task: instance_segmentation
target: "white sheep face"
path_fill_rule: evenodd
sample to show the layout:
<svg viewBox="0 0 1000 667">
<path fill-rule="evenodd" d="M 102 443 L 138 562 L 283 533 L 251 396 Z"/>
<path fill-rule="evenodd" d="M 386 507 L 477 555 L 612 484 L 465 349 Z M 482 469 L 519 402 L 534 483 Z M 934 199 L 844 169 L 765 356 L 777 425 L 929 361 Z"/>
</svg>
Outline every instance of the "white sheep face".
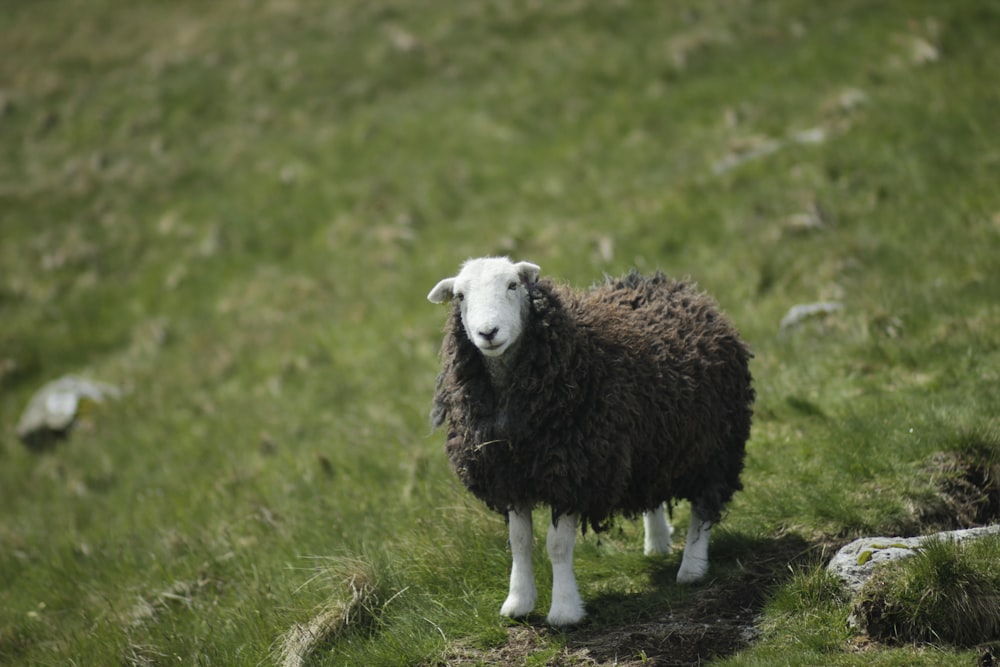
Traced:
<svg viewBox="0 0 1000 667">
<path fill-rule="evenodd" d="M 537 281 L 540 270 L 538 266 L 527 262 L 512 263 L 508 258 L 487 257 L 467 260 L 457 276 L 441 280 L 427 296 L 432 303 L 443 303 L 452 299 L 459 299 L 462 320 L 467 336 L 485 356 L 499 357 L 515 343 L 523 331 L 524 319 L 528 312 L 528 288 Z"/>
</svg>

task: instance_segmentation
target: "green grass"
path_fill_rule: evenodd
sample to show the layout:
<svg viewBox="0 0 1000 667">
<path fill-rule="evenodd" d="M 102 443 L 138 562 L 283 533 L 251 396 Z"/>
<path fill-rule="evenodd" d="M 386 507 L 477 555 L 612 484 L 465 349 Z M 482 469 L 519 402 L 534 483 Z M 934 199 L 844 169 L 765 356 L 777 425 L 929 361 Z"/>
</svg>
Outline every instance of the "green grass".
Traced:
<svg viewBox="0 0 1000 667">
<path fill-rule="evenodd" d="M 484 511 L 455 481 L 427 420 L 444 312 L 423 299 L 430 287 L 469 256 L 500 252 L 535 261 L 548 274 L 582 285 L 633 267 L 691 277 L 716 296 L 754 348 L 758 403 L 744 484 L 716 538 L 716 585 L 737 582 L 756 551 L 774 552 L 774 581 L 762 582 L 763 636 L 724 660 L 733 664 L 969 664 L 974 653 L 948 647 L 872 646 L 861 655 L 844 623 L 849 607 L 820 574 L 821 546 L 870 532 L 916 532 L 937 498 L 927 462 L 970 441 L 998 444 L 1000 392 L 1000 190 L 1000 91 L 995 84 L 1000 12 L 990 2 L 681 2 L 462 3 L 277 0 L 176 1 L 46 0 L 9 3 L 0 14 L 0 516 L 0 664 L 259 664 L 269 659 L 284 634 L 344 593 L 344 575 L 359 567 L 377 580 L 372 621 L 323 648 L 314 664 L 435 664 L 460 648 L 485 660 L 509 639 L 499 615 L 508 568 L 503 520 Z M 626 522 L 621 532 L 582 540 L 576 565 L 593 620 L 576 634 L 541 633 L 535 662 L 573 654 L 582 638 L 701 606 L 712 588 L 681 591 L 669 583 L 680 558 L 643 559 L 640 530 Z M 118 384 L 126 396 L 87 415 L 66 443 L 49 453 L 28 452 L 13 435 L 20 412 L 39 385 L 71 371 Z M 779 336 L 779 320 L 796 303 L 834 299 L 845 304 L 841 312 Z M 720 171 L 728 155 L 747 155 L 771 140 L 778 149 Z M 790 538 L 803 542 L 791 573 L 781 560 Z M 547 603 L 542 544 L 537 545 L 540 609 Z M 823 225 L 803 228 L 801 214 L 819 210 Z M 798 133 L 819 128 L 823 142 L 796 141 Z"/>
<path fill-rule="evenodd" d="M 941 642 L 964 646 L 997 641 L 1000 637 L 1000 569 L 997 565 L 996 555 L 1000 540 L 994 537 L 965 544 L 955 544 L 944 541 L 930 541 L 913 557 L 894 567 L 881 567 L 865 585 L 853 606 L 860 624 L 871 636 L 890 642 L 930 643 Z"/>
</svg>

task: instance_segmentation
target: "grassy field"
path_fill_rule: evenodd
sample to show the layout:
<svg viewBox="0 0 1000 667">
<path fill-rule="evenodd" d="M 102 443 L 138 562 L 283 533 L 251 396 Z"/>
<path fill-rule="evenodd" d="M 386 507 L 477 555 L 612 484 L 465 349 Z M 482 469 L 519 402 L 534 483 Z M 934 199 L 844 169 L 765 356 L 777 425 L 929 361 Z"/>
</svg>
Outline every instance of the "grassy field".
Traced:
<svg viewBox="0 0 1000 667">
<path fill-rule="evenodd" d="M 997 519 L 987 508 L 974 513 L 951 490 L 1000 462 L 1000 86 L 1000 6 L 985 0 L 814 3 L 803 0 L 640 2 L 222 0 L 218 1 L 9 0 L 0 17 L 0 665 L 261 665 L 275 662 L 291 629 L 339 608 L 350 622 L 311 650 L 312 665 L 693 664 L 715 658 L 727 665 L 969 665 L 983 648 L 870 641 L 846 626 L 851 604 L 821 569 L 833 548 L 857 535 L 917 533 Z M 576 568 L 591 619 L 566 634 L 547 629 L 541 615 L 513 624 L 498 617 L 509 567 L 504 523 L 461 489 L 427 420 L 445 311 L 426 302 L 426 292 L 467 257 L 494 253 L 533 260 L 549 275 L 581 285 L 636 267 L 690 277 L 714 294 L 752 345 L 758 401 L 744 485 L 713 537 L 712 581 L 687 590 L 672 584 L 680 555 L 645 559 L 638 527 L 628 522 L 579 543 Z M 47 452 L 30 451 L 13 434 L 21 411 L 41 384 L 70 372 L 116 384 L 125 395 L 82 414 L 69 439 Z M 783 330 L 778 326 L 792 305 L 836 300 L 842 309 Z M 537 546 L 542 610 L 547 604 L 543 541 Z M 682 536 L 688 509 L 674 514 Z"/>
</svg>

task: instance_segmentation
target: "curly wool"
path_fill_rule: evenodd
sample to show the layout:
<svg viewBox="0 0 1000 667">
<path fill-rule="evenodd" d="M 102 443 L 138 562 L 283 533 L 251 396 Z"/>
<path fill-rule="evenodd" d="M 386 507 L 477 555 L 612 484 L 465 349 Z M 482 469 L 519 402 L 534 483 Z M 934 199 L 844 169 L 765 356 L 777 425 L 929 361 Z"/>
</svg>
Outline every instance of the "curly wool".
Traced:
<svg viewBox="0 0 1000 667">
<path fill-rule="evenodd" d="M 544 279 L 529 290 L 530 310 L 521 339 L 504 356 L 504 381 L 495 381 L 481 353 L 466 335 L 457 303 L 452 307 L 442 348 L 443 369 L 437 382 L 432 419 L 435 428 L 447 422 L 447 452 L 454 470 L 468 489 L 496 512 L 548 504 L 556 517 L 576 512 L 587 525 L 600 532 L 617 513 L 631 517 L 677 499 L 691 500 L 705 519 L 717 521 L 724 506 L 742 486 L 740 480 L 754 397 L 748 363 L 751 353 L 713 301 L 690 284 L 669 279 L 659 273 L 647 278 L 634 272 L 581 293 Z"/>
</svg>

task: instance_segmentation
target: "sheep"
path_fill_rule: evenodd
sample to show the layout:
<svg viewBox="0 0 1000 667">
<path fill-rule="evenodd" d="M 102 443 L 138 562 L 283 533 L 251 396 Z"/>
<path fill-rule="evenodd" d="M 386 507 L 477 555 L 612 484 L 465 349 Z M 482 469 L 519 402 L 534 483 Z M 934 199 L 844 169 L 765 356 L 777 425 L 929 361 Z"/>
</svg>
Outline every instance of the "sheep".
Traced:
<svg viewBox="0 0 1000 667">
<path fill-rule="evenodd" d="M 650 277 L 633 272 L 581 292 L 540 277 L 540 266 L 524 261 L 515 263 L 503 256 L 467 260 L 456 276 L 439 281 L 428 295 L 429 302 L 452 304 L 441 350 L 442 370 L 437 379 L 430 420 L 435 428 L 447 423 L 446 450 L 452 467 L 466 487 L 489 507 L 507 517 L 512 560 L 509 593 L 500 610 L 502 616 L 521 618 L 533 611 L 537 596 L 532 567 L 532 509 L 543 504 L 552 509 L 546 544 L 553 577 L 548 623 L 556 627 L 576 624 L 586 616 L 572 565 L 576 529 L 603 531 L 615 516 L 644 517 L 646 554 L 666 553 L 671 547 L 672 529 L 666 513 L 679 498 L 691 501 L 691 519 L 677 580 L 681 584 L 700 581 L 707 574 L 709 533 L 734 493 L 743 488 L 740 479 L 751 422 L 754 393 L 749 367 L 750 350 L 713 301 L 690 283 L 671 280 L 658 271 Z"/>
</svg>

